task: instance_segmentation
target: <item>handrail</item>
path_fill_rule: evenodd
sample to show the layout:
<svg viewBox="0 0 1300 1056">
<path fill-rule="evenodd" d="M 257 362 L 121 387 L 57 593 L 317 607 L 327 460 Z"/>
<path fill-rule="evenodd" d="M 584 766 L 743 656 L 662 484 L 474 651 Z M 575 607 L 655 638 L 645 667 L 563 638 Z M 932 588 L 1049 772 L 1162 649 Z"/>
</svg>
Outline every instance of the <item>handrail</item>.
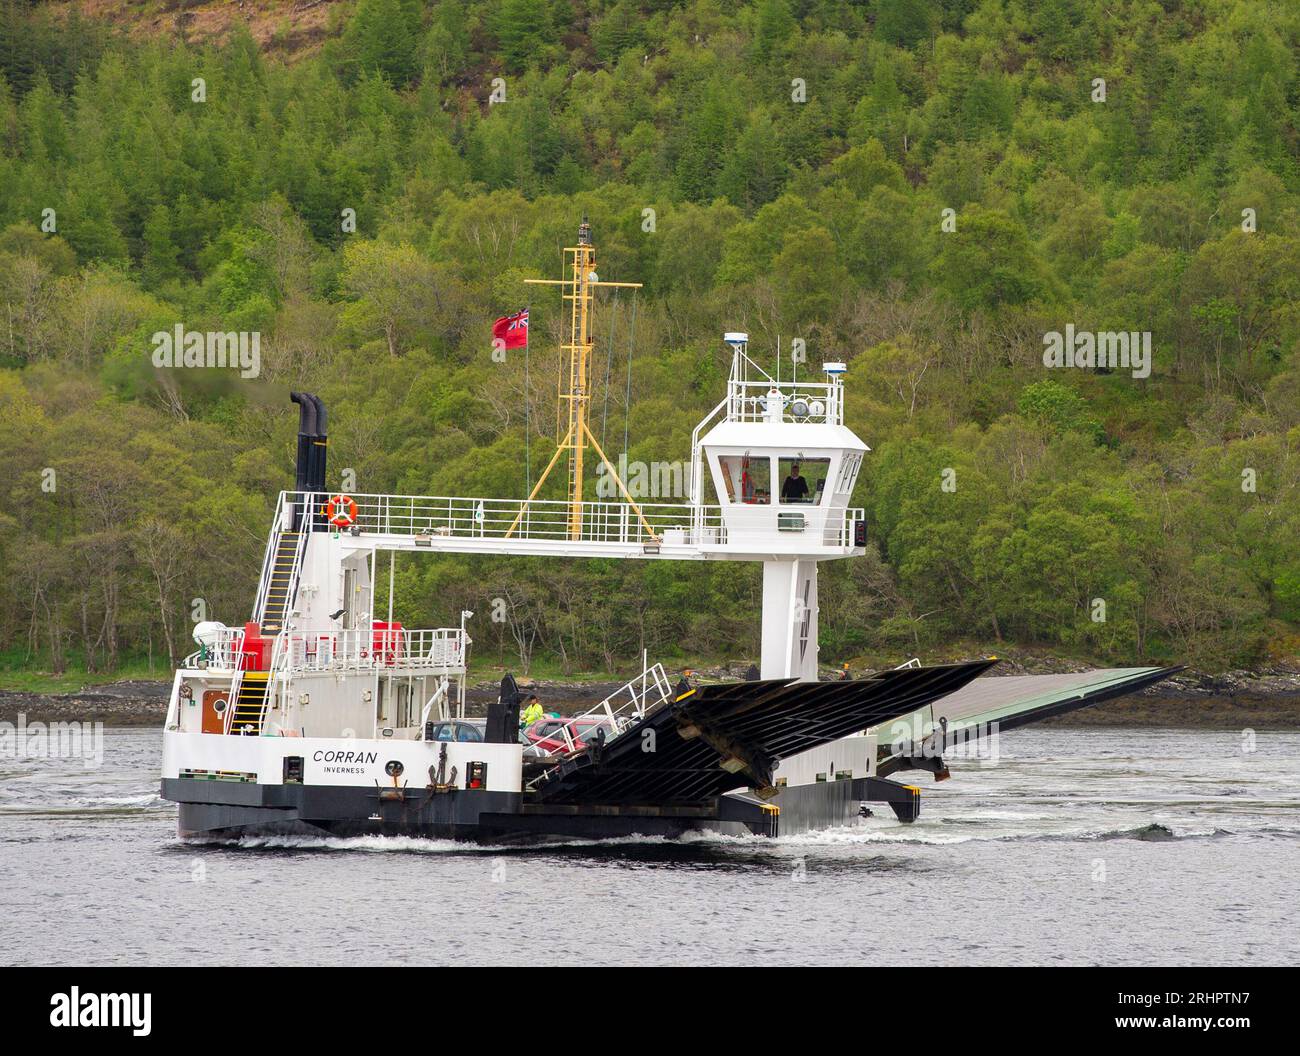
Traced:
<svg viewBox="0 0 1300 1056">
<path fill-rule="evenodd" d="M 524 500 L 457 496 L 422 496 L 379 494 L 351 494 L 357 505 L 356 517 L 348 532 L 403 537 L 432 546 L 434 537 L 574 542 L 571 527 L 572 504 L 562 500 L 533 500 L 515 530 L 510 534 Z M 653 541 L 627 503 L 618 501 L 584 501 L 580 542 L 660 547 L 727 545 L 730 533 L 745 526 L 734 524 L 736 511 L 753 507 L 730 504 L 663 503 L 642 505 L 641 512 L 657 533 Z M 864 518 L 862 509 L 831 506 L 823 503 L 818 508 L 827 510 L 822 545 L 852 547 L 853 523 Z M 295 501 L 300 493 L 284 492 L 284 502 Z M 305 546 L 306 534 L 298 542 Z"/>
<path fill-rule="evenodd" d="M 269 585 L 273 574 L 276 550 L 282 529 L 287 496 L 291 494 L 283 491 L 278 495 L 272 530 L 269 534 L 261 573 L 255 597 L 253 618 L 258 619 L 266 598 L 269 592 Z"/>
<path fill-rule="evenodd" d="M 769 385 L 742 381 L 730 383 L 727 420 L 738 422 L 766 422 L 770 421 L 842 424 L 841 386 L 835 383 L 799 382 L 782 382 Z M 800 401 L 808 407 L 804 414 L 795 414 L 794 408 Z M 779 405 L 774 407 L 772 400 L 779 400 Z"/>
<path fill-rule="evenodd" d="M 353 493 L 350 497 L 358 504 L 352 531 L 423 538 L 438 535 L 466 538 L 572 540 L 572 504 L 563 500 L 498 499 L 469 496 L 425 496 Z M 700 508 L 686 502 L 640 505 L 641 519 L 626 501 L 583 501 L 580 541 L 631 544 L 659 544 L 666 531 L 682 533 L 673 543 L 691 544 L 699 533 L 694 529 L 723 529 L 723 510 L 719 504 Z M 294 501 L 300 493 L 284 492 L 285 502 Z"/>
<path fill-rule="evenodd" d="M 253 618 L 257 620 L 263 608 L 273 573 L 275 554 L 283 524 L 287 493 L 282 491 L 278 497 L 274 517 L 272 530 L 268 535 L 268 540 L 253 609 Z M 235 708 L 242 682 L 242 662 L 238 662 L 233 665 L 230 690 L 227 702 L 226 714 L 223 718 L 223 733 L 230 734 Z"/>
<path fill-rule="evenodd" d="M 643 669 L 642 673 L 614 691 L 586 712 L 574 717 L 579 719 L 592 717 L 603 711 L 605 715 L 615 726 L 617 735 L 622 732 L 622 727 L 629 722 L 621 713 L 630 707 L 632 711 L 632 717 L 639 720 L 650 710 L 660 704 L 670 696 L 669 679 L 661 663 L 657 663 L 652 667 Z M 629 695 L 629 701 L 615 710 L 611 704 L 626 691 Z M 651 689 L 658 691 L 659 697 L 649 709 L 645 705 Z"/>
<path fill-rule="evenodd" d="M 691 478 L 688 492 L 692 504 L 697 507 L 702 506 L 702 483 L 703 477 L 700 471 L 700 461 L 699 457 L 700 437 L 705 429 L 729 403 L 730 394 L 721 400 L 694 428 L 692 433 L 691 448 L 692 453 L 691 464 Z"/>
<path fill-rule="evenodd" d="M 749 356 L 743 348 L 734 348 L 727 390 L 728 421 L 747 422 L 779 421 L 786 422 L 820 422 L 837 425 L 843 424 L 843 384 L 836 375 L 824 382 L 775 379 Z M 791 407 L 801 399 L 810 405 L 806 414 L 794 415 Z M 819 413 L 812 413 L 811 403 L 823 403 Z M 779 402 L 774 406 L 770 399 L 774 393 Z M 746 395 L 749 390 L 757 395 Z"/>
<path fill-rule="evenodd" d="M 237 628 L 225 628 L 215 633 L 215 641 L 210 645 L 206 645 L 185 657 L 180 666 L 184 668 L 195 668 L 201 665 L 206 669 L 219 671 L 232 670 L 239 666 L 238 658 L 242 652 L 242 645 L 245 632 L 243 627 Z"/>
<path fill-rule="evenodd" d="M 262 574 L 254 604 L 254 620 L 260 624 L 264 618 L 280 537 L 288 529 L 285 523 L 288 497 L 292 495 L 301 495 L 303 499 L 290 575 L 285 587 L 284 611 L 281 622 L 281 630 L 276 636 L 267 670 L 268 678 L 259 721 L 259 730 L 264 721 L 272 693 L 271 676 L 277 669 L 277 661 L 290 617 L 292 603 L 299 580 L 308 535 L 311 527 L 313 497 L 311 493 L 291 493 L 282 491 L 278 497 L 273 530 L 269 535 Z M 224 724 L 224 732 L 230 734 L 243 677 L 242 663 L 237 663 L 232 677 L 230 694 Z"/>
<path fill-rule="evenodd" d="M 572 717 L 554 733 L 548 734 L 546 739 L 563 739 L 567 755 L 573 753 L 575 743 L 570 730 L 572 726 L 585 720 L 598 720 L 607 724 L 610 732 L 605 739 L 606 744 L 620 736 L 637 721 L 666 704 L 672 697 L 670 681 L 661 663 L 646 668 L 643 663 L 642 673 L 614 691 L 589 709 Z M 548 780 L 557 767 L 551 767 L 535 777 L 527 786 L 531 789 Z M 625 692 L 629 694 L 629 700 L 615 708 L 612 703 Z"/>
<path fill-rule="evenodd" d="M 466 671 L 472 638 L 461 628 L 408 629 L 371 627 L 330 632 L 297 632 L 288 636 L 283 666 L 288 673 L 414 669 L 455 673 Z"/>
<path fill-rule="evenodd" d="M 462 628 L 374 628 L 320 632 L 282 632 L 276 636 L 272 654 L 280 662 L 269 667 L 272 672 L 296 674 L 306 672 L 389 669 L 419 669 L 452 672 L 466 671 L 472 639 Z M 206 663 L 209 670 L 221 672 L 241 669 L 243 629 L 228 628 L 221 632 Z M 195 666 L 189 662 L 200 654 L 196 653 L 186 660 L 185 666 Z"/>
<path fill-rule="evenodd" d="M 422 710 L 419 727 L 421 740 L 424 736 L 424 730 L 428 721 L 434 703 L 440 699 L 444 705 L 448 698 L 448 684 L 445 680 L 440 683 L 438 688 L 426 702 Z M 446 718 L 445 707 L 439 705 L 440 719 Z"/>
</svg>

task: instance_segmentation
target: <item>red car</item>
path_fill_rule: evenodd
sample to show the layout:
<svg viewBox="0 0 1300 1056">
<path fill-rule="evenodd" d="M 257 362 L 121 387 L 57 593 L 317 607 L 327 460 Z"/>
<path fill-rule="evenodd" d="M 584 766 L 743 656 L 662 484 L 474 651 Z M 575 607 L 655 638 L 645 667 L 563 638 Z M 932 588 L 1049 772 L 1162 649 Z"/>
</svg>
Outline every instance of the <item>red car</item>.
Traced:
<svg viewBox="0 0 1300 1056">
<path fill-rule="evenodd" d="M 584 750 L 593 743 L 598 730 L 604 729 L 606 738 L 613 732 L 609 719 L 597 717 L 560 717 L 556 718 L 546 717 L 536 721 L 524 731 L 526 739 L 547 755 L 564 755 Z"/>
</svg>

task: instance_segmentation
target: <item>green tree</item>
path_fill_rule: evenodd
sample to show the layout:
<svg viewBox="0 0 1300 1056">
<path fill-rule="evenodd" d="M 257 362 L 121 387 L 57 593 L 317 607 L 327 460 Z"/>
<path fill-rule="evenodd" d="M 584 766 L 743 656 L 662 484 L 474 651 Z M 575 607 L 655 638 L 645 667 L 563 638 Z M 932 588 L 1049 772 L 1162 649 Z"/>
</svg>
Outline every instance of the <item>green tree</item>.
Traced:
<svg viewBox="0 0 1300 1056">
<path fill-rule="evenodd" d="M 420 5 L 412 0 L 360 0 L 343 37 L 346 68 L 352 77 L 366 71 L 382 73 L 394 85 L 403 86 L 410 82 L 417 71 L 416 60 L 420 26 Z"/>
</svg>

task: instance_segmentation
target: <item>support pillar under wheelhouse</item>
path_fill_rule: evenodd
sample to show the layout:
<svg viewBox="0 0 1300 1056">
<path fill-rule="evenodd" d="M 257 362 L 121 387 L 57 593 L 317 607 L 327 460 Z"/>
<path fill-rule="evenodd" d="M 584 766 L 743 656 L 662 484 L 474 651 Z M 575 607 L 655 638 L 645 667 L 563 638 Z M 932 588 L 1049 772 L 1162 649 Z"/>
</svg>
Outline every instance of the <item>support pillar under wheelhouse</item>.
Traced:
<svg viewBox="0 0 1300 1056">
<path fill-rule="evenodd" d="M 763 571 L 761 674 L 762 679 L 793 678 L 803 681 L 816 681 L 818 677 L 818 634 L 817 561 L 808 559 L 764 560 Z"/>
</svg>

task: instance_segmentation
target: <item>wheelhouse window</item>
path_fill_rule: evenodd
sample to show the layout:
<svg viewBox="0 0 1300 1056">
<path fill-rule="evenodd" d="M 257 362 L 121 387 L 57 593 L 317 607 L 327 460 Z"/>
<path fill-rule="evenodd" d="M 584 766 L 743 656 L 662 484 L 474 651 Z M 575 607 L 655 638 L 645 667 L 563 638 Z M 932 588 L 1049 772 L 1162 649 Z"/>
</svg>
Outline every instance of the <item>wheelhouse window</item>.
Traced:
<svg viewBox="0 0 1300 1056">
<path fill-rule="evenodd" d="M 826 492 L 826 486 L 831 460 L 827 458 L 806 458 L 795 455 L 779 457 L 779 475 L 781 482 L 778 501 L 784 505 L 807 505 L 820 503 Z"/>
<path fill-rule="evenodd" d="M 771 500 L 770 460 L 767 456 L 727 455 L 719 457 L 719 461 L 728 498 L 732 503 L 751 504 L 769 504 Z"/>
<path fill-rule="evenodd" d="M 859 466 L 863 456 L 859 453 L 846 454 L 842 462 L 835 489 L 836 492 L 851 492 L 854 484 Z"/>
</svg>

